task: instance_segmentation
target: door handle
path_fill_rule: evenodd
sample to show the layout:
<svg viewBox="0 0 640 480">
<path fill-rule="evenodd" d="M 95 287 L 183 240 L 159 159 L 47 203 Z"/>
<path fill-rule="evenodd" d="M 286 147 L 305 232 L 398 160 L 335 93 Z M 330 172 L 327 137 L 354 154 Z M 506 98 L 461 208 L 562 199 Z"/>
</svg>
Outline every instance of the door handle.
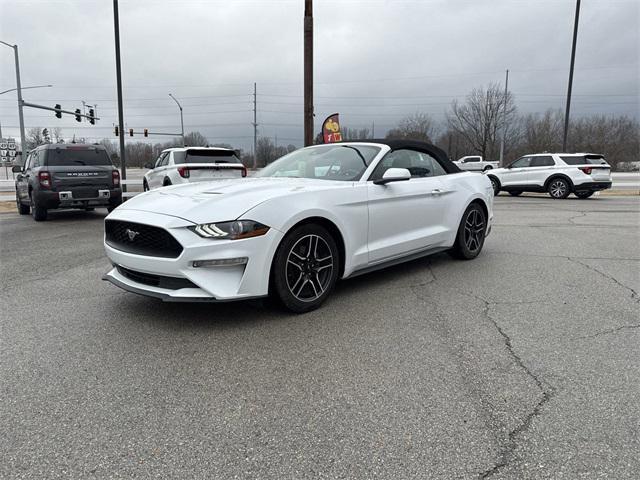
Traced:
<svg viewBox="0 0 640 480">
<path fill-rule="evenodd" d="M 441 191 L 443 190 L 437 189 L 433 189 L 431 192 L 431 194 L 437 196 L 445 192 Z"/>
</svg>

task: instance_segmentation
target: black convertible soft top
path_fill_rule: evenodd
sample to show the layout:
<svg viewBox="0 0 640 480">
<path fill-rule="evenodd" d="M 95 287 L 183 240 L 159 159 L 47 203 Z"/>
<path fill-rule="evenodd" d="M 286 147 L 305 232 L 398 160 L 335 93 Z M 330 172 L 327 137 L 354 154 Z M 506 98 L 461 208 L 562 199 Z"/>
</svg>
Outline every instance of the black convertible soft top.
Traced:
<svg viewBox="0 0 640 480">
<path fill-rule="evenodd" d="M 425 142 L 415 140 L 403 139 L 363 139 L 359 140 L 353 140 L 341 142 L 339 143 L 352 143 L 357 142 L 364 143 L 381 144 L 389 146 L 392 151 L 402 149 L 409 149 L 419 151 L 427 154 L 436 159 L 447 173 L 458 173 L 462 171 L 453 163 L 449 160 L 447 155 L 443 150 L 436 146 Z"/>
</svg>

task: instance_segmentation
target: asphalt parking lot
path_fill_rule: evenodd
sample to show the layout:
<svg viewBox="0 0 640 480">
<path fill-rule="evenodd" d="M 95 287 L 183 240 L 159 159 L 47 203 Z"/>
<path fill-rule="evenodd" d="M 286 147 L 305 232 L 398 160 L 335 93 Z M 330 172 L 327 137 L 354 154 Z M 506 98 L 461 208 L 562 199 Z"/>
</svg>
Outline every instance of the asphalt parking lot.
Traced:
<svg viewBox="0 0 640 480">
<path fill-rule="evenodd" d="M 640 479 L 640 197 L 596 197 L 586 200 L 499 196 L 496 200 L 494 228 L 480 257 L 470 262 L 455 261 L 443 254 L 343 282 L 322 309 L 302 316 L 288 315 L 260 302 L 224 304 L 168 304 L 124 292 L 100 279 L 109 265 L 101 247 L 104 212 L 53 212 L 44 224 L 12 213 L 0 215 L 2 302 L 0 321 L 0 478 L 387 478 L 597 478 Z"/>
</svg>

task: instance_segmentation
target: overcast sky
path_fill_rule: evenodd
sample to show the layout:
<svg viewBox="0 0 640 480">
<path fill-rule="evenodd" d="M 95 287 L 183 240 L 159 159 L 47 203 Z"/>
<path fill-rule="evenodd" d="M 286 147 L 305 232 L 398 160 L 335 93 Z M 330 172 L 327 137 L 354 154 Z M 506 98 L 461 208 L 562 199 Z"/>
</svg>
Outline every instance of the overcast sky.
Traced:
<svg viewBox="0 0 640 480">
<path fill-rule="evenodd" d="M 314 64 L 316 131 L 326 114 L 340 112 L 343 126 L 358 128 L 374 126 L 377 137 L 382 135 L 406 114 L 425 111 L 441 121 L 452 98 L 463 98 L 472 88 L 504 80 L 505 68 L 510 70 L 509 85 L 521 113 L 564 107 L 576 0 L 316 0 L 314 4 L 315 60 Z M 184 103 L 185 131 L 198 130 L 211 140 L 249 149 L 252 142 L 252 82 L 257 82 L 259 135 L 278 137 L 278 143 L 302 145 L 303 0 L 120 0 L 120 18 L 126 127 L 174 132 L 180 129 L 178 109 L 167 94 L 171 92 Z M 19 45 L 23 86 L 53 84 L 53 88 L 25 91 L 24 100 L 74 110 L 85 102 L 98 104 L 99 121 L 95 127 L 66 118 L 59 120 L 44 110 L 25 109 L 26 127 L 62 127 L 67 138 L 74 134 L 93 140 L 113 136 L 113 124 L 117 121 L 112 0 L 0 0 L 0 40 Z M 572 110 L 574 117 L 600 113 L 639 116 L 640 0 L 582 0 Z M 3 135 L 18 136 L 15 92 L 0 96 L 0 119 Z M 0 91 L 15 87 L 14 63 L 11 49 L 0 44 Z"/>
</svg>

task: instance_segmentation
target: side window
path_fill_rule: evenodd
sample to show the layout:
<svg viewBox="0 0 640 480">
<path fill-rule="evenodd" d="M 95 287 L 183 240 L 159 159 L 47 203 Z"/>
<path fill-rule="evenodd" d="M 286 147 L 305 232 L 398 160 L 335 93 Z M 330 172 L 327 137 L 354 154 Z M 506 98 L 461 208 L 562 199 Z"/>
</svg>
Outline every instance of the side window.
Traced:
<svg viewBox="0 0 640 480">
<path fill-rule="evenodd" d="M 542 167 L 553 166 L 556 164 L 551 156 L 538 156 L 536 157 L 532 157 L 530 165 L 530 167 Z"/>
<path fill-rule="evenodd" d="M 42 161 L 41 163 L 40 159 L 43 155 L 42 156 L 43 151 L 35 151 L 37 152 L 33 152 L 32 157 L 31 164 L 31 168 L 34 168 L 42 166 Z"/>
<path fill-rule="evenodd" d="M 34 153 L 29 153 L 31 154 L 28 154 L 24 167 L 24 169 L 25 171 L 31 169 L 31 165 L 33 154 Z"/>
<path fill-rule="evenodd" d="M 478 162 L 480 162 L 480 157 L 470 157 L 465 160 L 465 163 Z"/>
<path fill-rule="evenodd" d="M 531 157 L 521 157 L 512 163 L 511 166 L 513 168 L 520 168 L 529 167 L 531 162 Z"/>
<path fill-rule="evenodd" d="M 168 162 L 170 156 L 170 152 L 166 152 L 163 157 L 161 162 L 161 166 L 165 166 L 169 163 Z"/>
<path fill-rule="evenodd" d="M 380 162 L 376 167 L 369 180 L 376 180 L 381 179 L 386 171 L 390 168 L 403 168 L 410 171 L 412 178 L 421 178 L 433 176 L 445 175 L 446 173 L 442 166 L 432 157 L 426 153 L 405 149 L 400 149 L 388 153 Z"/>
<path fill-rule="evenodd" d="M 162 166 L 162 163 L 167 154 L 166 152 L 162 153 L 161 154 L 156 161 L 154 168 L 158 168 L 158 167 Z"/>
</svg>

